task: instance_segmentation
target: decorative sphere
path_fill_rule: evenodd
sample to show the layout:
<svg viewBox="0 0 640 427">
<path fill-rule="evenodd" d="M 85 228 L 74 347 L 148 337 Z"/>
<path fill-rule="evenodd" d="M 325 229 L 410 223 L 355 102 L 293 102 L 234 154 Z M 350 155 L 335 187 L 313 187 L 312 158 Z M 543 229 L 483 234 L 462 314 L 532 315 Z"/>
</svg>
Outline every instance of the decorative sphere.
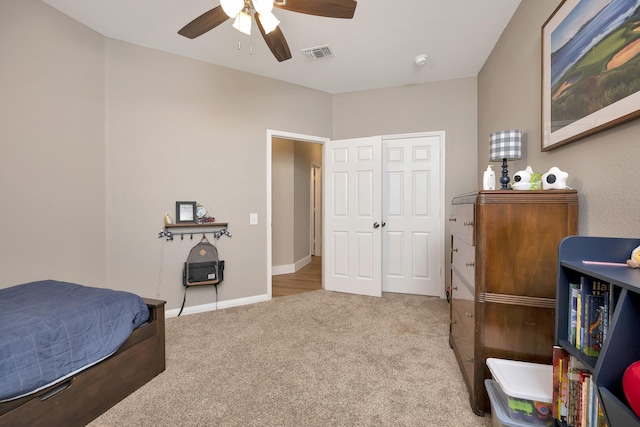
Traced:
<svg viewBox="0 0 640 427">
<path fill-rule="evenodd" d="M 629 366 L 625 371 L 623 377 L 623 389 L 626 397 L 632 409 L 639 418 L 640 416 L 640 361 L 636 361 Z"/>
</svg>

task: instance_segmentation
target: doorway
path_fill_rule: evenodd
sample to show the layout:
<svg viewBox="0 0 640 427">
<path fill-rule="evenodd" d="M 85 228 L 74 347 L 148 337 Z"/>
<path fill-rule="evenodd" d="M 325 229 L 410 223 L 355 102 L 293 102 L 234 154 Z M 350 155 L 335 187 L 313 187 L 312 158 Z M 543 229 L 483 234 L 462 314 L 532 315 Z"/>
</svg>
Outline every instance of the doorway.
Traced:
<svg viewBox="0 0 640 427">
<path fill-rule="evenodd" d="M 320 242 L 314 241 L 313 235 L 318 233 L 313 224 L 321 227 L 323 221 L 317 211 L 321 208 L 322 196 L 321 173 L 323 158 L 322 145 L 329 139 L 320 137 L 273 130 L 267 130 L 267 275 L 268 279 L 267 294 L 269 298 L 322 288 L 322 262 Z"/>
</svg>

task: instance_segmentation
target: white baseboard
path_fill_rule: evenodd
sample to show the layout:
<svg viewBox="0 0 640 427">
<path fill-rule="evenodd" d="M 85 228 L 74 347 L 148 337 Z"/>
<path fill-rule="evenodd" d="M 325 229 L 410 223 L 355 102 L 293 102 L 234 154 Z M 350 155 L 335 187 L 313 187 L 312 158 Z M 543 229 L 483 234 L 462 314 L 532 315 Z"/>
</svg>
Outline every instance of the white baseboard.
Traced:
<svg viewBox="0 0 640 427">
<path fill-rule="evenodd" d="M 295 263 L 295 271 L 297 271 L 309 264 L 311 263 L 311 255 L 309 255 L 307 256 Z"/>
<path fill-rule="evenodd" d="M 294 263 L 296 264 L 291 264 L 275 266 L 272 267 L 272 275 L 290 274 L 294 273 L 307 265 L 311 262 L 311 255 L 309 255 Z"/>
<path fill-rule="evenodd" d="M 185 307 L 181 315 L 186 315 L 207 312 L 228 308 L 245 305 L 261 302 L 268 301 L 268 294 L 254 296 L 224 301 L 199 305 L 195 306 Z M 165 318 L 177 317 L 180 310 L 179 308 L 165 311 Z"/>
<path fill-rule="evenodd" d="M 272 275 L 278 275 L 294 273 L 295 271 L 295 264 L 286 264 L 288 265 L 283 265 L 273 266 L 272 269 Z"/>
</svg>

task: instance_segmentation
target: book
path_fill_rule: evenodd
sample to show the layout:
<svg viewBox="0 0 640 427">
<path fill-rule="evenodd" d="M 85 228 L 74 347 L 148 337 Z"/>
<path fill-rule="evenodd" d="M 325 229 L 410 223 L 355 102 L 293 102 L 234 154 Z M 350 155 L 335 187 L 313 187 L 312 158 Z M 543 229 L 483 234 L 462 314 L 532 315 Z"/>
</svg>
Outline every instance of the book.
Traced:
<svg viewBox="0 0 640 427">
<path fill-rule="evenodd" d="M 580 417 L 581 413 L 580 406 L 582 402 L 580 397 L 581 393 L 580 383 L 581 373 L 589 372 L 587 368 L 573 356 L 570 356 L 568 369 L 567 372 L 568 388 L 567 405 L 567 411 L 566 424 L 574 427 L 579 425 Z"/>
<path fill-rule="evenodd" d="M 576 338 L 575 347 L 580 349 L 582 345 L 582 334 L 583 330 L 582 323 L 582 293 L 578 292 L 576 296 Z"/>
<path fill-rule="evenodd" d="M 569 283 L 569 299 L 570 307 L 568 319 L 568 340 L 572 345 L 576 346 L 576 337 L 577 315 L 577 296 L 580 290 L 580 284 L 574 283 Z"/>
<path fill-rule="evenodd" d="M 585 309 L 584 318 L 585 322 L 584 333 L 584 342 L 582 348 L 583 353 L 589 356 L 595 357 L 599 356 L 600 350 L 602 346 L 602 329 L 604 306 L 604 295 L 585 295 Z"/>
<path fill-rule="evenodd" d="M 580 292 L 578 293 L 577 312 L 576 348 L 577 348 L 587 354 L 584 349 L 591 344 L 587 342 L 589 331 L 589 317 L 591 313 L 587 313 L 587 305 L 589 302 L 587 296 L 592 295 L 604 297 L 605 293 L 610 292 L 610 284 L 604 281 L 599 280 L 589 276 L 582 276 L 580 283 Z M 592 350 L 586 350 L 590 352 Z"/>
<path fill-rule="evenodd" d="M 579 373 L 573 370 L 569 370 L 567 375 L 568 381 L 568 390 L 567 411 L 567 415 L 566 424 L 572 426 L 576 426 L 578 422 L 579 389 L 579 380 L 580 378 Z"/>
<path fill-rule="evenodd" d="M 603 408 L 597 393 L 595 393 L 595 404 L 597 408 L 596 411 L 596 420 L 594 424 L 597 427 L 608 427 L 608 425 L 604 412 Z"/>
<path fill-rule="evenodd" d="M 590 401 L 589 392 L 590 385 L 591 379 L 591 373 L 587 372 L 580 372 L 579 387 L 579 397 L 578 420 L 577 427 L 588 427 L 589 401 Z"/>
<path fill-rule="evenodd" d="M 582 276 L 581 281 L 581 294 L 600 295 L 604 295 L 604 293 L 610 291 L 610 284 L 607 282 L 587 276 Z"/>
<path fill-rule="evenodd" d="M 604 298 L 604 302 L 602 315 L 602 319 L 601 338 L 600 340 L 603 344 L 608 332 L 609 320 L 610 313 L 609 315 L 610 299 L 610 292 L 605 292 Z"/>
<path fill-rule="evenodd" d="M 566 422 L 567 414 L 568 384 L 567 374 L 570 356 L 568 352 L 563 348 L 558 346 L 554 346 L 552 354 L 553 366 L 553 374 L 552 409 L 552 418 L 565 422 Z"/>
</svg>

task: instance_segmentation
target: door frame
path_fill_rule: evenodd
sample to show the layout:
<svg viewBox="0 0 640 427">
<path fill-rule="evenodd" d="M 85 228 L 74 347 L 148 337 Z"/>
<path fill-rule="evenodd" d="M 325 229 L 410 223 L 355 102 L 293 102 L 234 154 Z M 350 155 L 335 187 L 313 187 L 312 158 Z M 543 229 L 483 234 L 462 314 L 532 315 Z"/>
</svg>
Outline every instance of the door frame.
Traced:
<svg viewBox="0 0 640 427">
<path fill-rule="evenodd" d="M 267 254 L 266 258 L 267 268 L 267 299 L 272 300 L 272 188 L 272 142 L 273 138 L 278 138 L 304 142 L 313 143 L 325 144 L 329 142 L 330 138 L 295 133 L 276 130 L 271 129 L 267 129 L 266 140 L 266 196 L 267 200 L 266 219 L 266 236 L 267 246 L 266 250 Z M 322 161 L 324 165 L 324 148 Z M 324 190 L 323 192 L 322 199 L 324 204 Z M 324 276 L 322 286 L 324 289 Z"/>
<path fill-rule="evenodd" d="M 310 225 L 310 252 L 312 256 L 317 255 L 321 255 L 322 251 L 322 200 L 321 200 L 323 192 L 322 187 L 322 166 L 313 162 L 310 169 L 310 173 L 313 174 L 310 186 Z"/>
</svg>

